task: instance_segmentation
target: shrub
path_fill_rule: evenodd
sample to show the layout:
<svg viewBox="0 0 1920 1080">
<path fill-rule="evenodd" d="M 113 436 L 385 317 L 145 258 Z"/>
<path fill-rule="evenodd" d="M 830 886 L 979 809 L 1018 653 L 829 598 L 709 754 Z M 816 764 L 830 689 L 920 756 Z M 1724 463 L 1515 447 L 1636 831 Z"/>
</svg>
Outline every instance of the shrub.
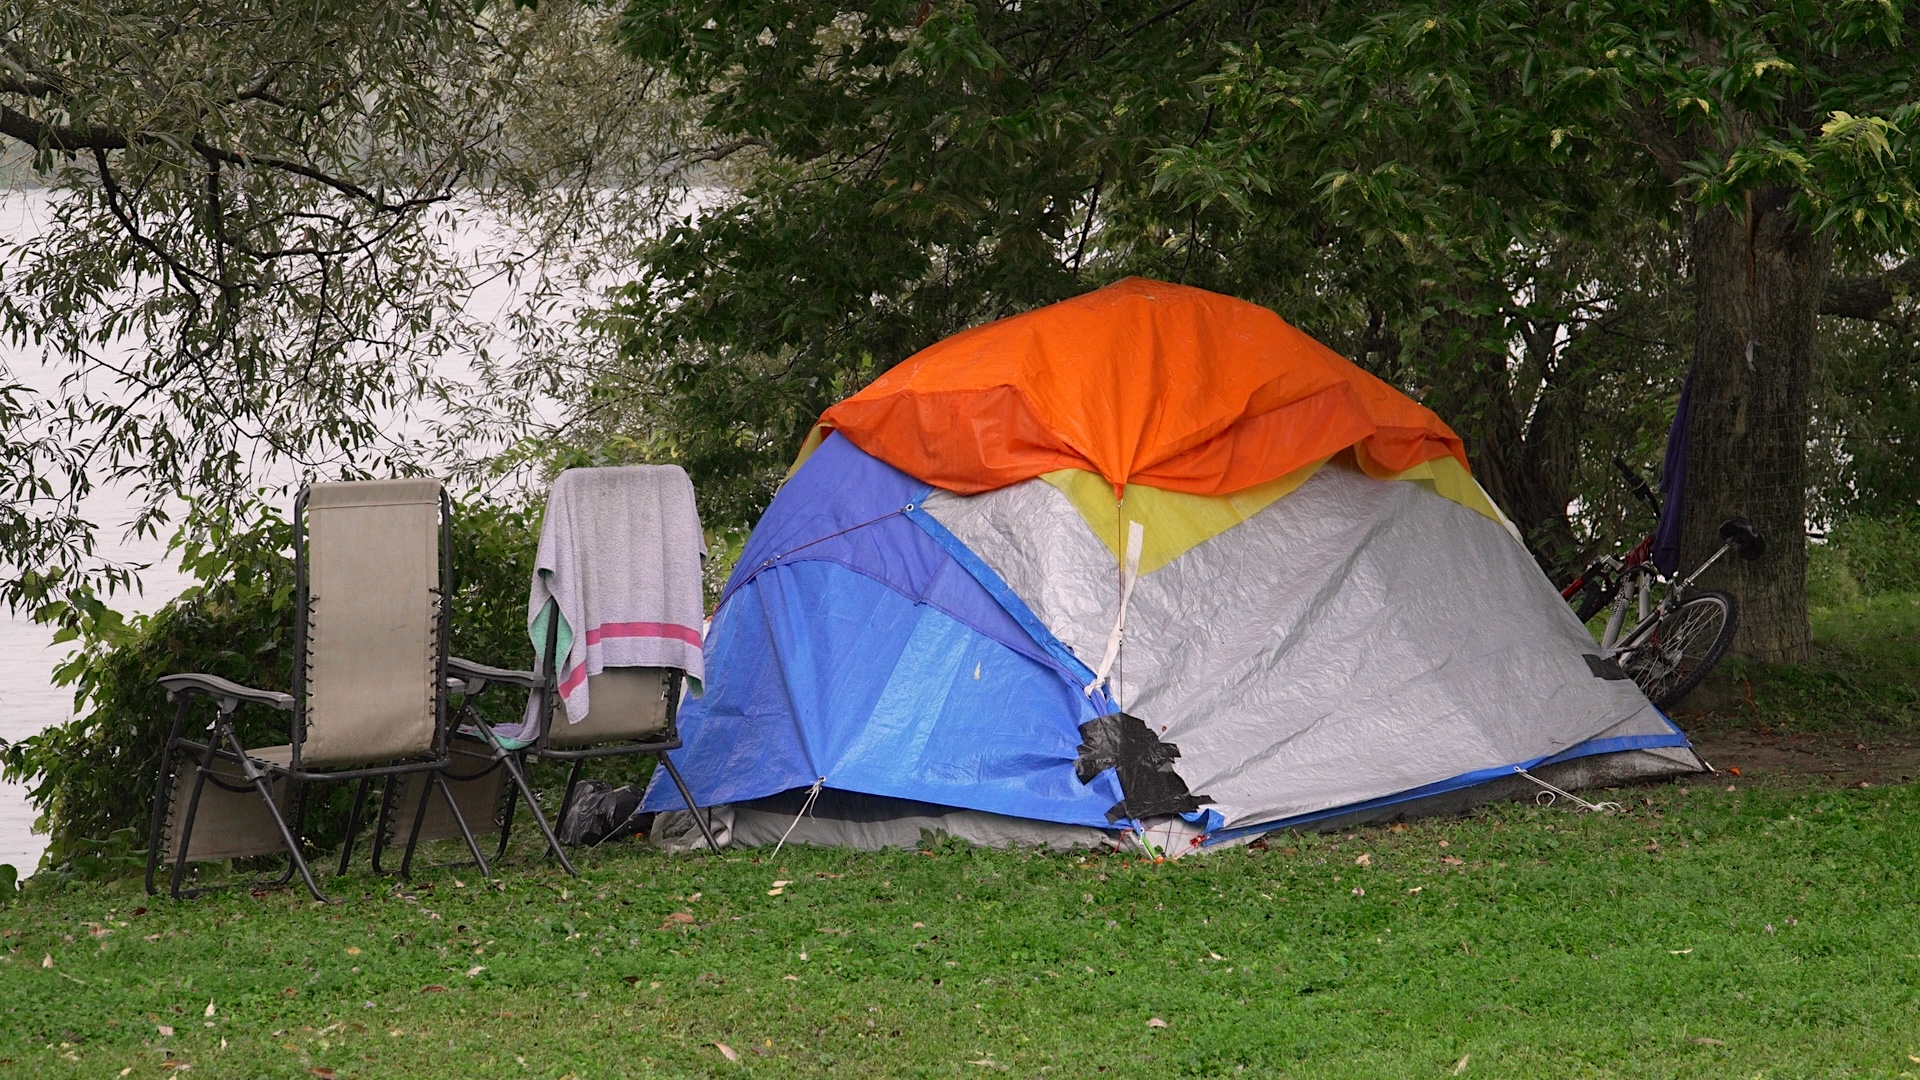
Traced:
<svg viewBox="0 0 1920 1080">
<path fill-rule="evenodd" d="M 1833 528 L 1826 543 L 1810 551 L 1809 576 L 1809 602 L 1815 606 L 1834 606 L 1895 592 L 1920 592 L 1920 511 L 1895 517 L 1857 517 L 1844 520 Z"/>
</svg>

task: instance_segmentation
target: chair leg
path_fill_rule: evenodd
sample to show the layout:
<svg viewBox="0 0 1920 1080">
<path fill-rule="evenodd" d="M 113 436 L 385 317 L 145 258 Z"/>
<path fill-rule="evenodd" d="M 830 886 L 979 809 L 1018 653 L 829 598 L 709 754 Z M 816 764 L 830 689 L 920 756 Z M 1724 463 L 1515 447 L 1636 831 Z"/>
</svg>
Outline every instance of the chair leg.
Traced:
<svg viewBox="0 0 1920 1080">
<path fill-rule="evenodd" d="M 177 759 L 175 748 L 170 743 L 163 752 L 154 798 L 154 806 L 149 829 L 149 848 L 145 874 L 145 889 L 148 895 L 156 894 L 156 876 L 161 856 L 162 836 L 171 798 L 173 776 Z"/>
<path fill-rule="evenodd" d="M 483 877 L 492 881 L 492 874 L 475 837 L 465 819 L 442 772 L 434 772 L 432 776 L 452 815 Z M 424 799 L 421 813 L 424 815 Z"/>
<path fill-rule="evenodd" d="M 556 819 L 563 828 L 572 804 L 580 775 L 584 764 L 584 759 L 576 759 L 571 768 L 567 783 Z"/>
<path fill-rule="evenodd" d="M 372 777 L 362 777 L 356 786 L 355 794 L 346 827 L 337 874 L 345 875 L 348 871 L 357 830 L 360 825 L 366 799 L 371 785 Z"/>
<path fill-rule="evenodd" d="M 573 865 L 547 819 L 535 800 L 518 759 L 511 753 L 502 758 L 509 770 L 509 774 L 522 799 L 527 805 L 528 811 L 542 834 L 550 850 L 556 857 L 566 872 L 573 876 L 578 876 L 578 871 Z"/>
<path fill-rule="evenodd" d="M 302 781 L 298 787 L 295 818 L 292 828 L 292 834 L 297 844 L 304 835 L 304 830 L 308 808 L 309 787 Z M 263 884 L 269 887 L 282 887 L 290 882 L 295 871 L 294 862 L 290 859 L 287 865 L 279 876 Z"/>
<path fill-rule="evenodd" d="M 318 902 L 329 902 L 328 897 L 319 890 L 304 856 L 300 852 L 298 839 L 287 823 L 273 799 L 271 781 L 266 775 L 255 775 L 253 784 L 264 800 L 286 846 L 293 867 L 297 869 L 309 891 Z M 304 818 L 304 804 L 305 788 L 302 784 L 302 804 L 299 817 Z"/>
<path fill-rule="evenodd" d="M 424 823 L 424 813 L 426 801 L 431 793 L 423 791 L 421 795 L 421 808 L 415 815 L 404 852 L 399 876 L 404 880 L 410 881 L 411 864 L 417 847 L 418 839 Z"/>
<path fill-rule="evenodd" d="M 518 788 L 510 782 L 504 795 L 504 803 L 500 812 L 499 827 L 499 841 L 495 858 L 496 863 L 504 858 L 507 854 L 516 805 L 518 801 Z M 511 777 L 512 769 L 503 762 L 500 767 L 507 768 Z"/>
<path fill-rule="evenodd" d="M 697 806 L 689 789 L 667 753 L 662 752 L 656 755 L 660 763 L 665 767 L 709 845 L 711 851 L 718 853 L 719 849 L 711 827 L 710 814 L 704 815 Z"/>
<path fill-rule="evenodd" d="M 386 873 L 381 864 L 381 858 L 388 844 L 388 829 L 392 820 L 393 806 L 397 788 L 405 781 L 403 776 L 389 776 L 383 784 L 380 809 L 376 821 L 375 835 L 371 850 L 371 870 L 377 875 Z"/>
<path fill-rule="evenodd" d="M 170 895 L 177 900 L 186 898 L 181 889 L 190 850 L 191 835 L 201 795 L 207 780 L 207 771 L 205 765 L 195 765 L 195 787 L 189 799 L 185 820 L 182 825 L 177 857 L 174 862 L 170 880 Z"/>
</svg>

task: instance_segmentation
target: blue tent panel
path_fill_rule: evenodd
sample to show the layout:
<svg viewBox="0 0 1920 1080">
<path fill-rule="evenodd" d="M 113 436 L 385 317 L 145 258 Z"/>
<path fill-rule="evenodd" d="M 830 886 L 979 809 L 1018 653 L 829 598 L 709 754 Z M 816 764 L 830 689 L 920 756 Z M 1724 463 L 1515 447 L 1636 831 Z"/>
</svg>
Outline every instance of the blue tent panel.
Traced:
<svg viewBox="0 0 1920 1080">
<path fill-rule="evenodd" d="M 758 798 L 825 780 L 827 787 L 1050 821 L 1107 827 L 1105 811 L 1122 797 L 1111 770 L 1083 786 L 1074 773 L 1081 724 L 1095 716 L 1095 708 L 1074 683 L 1049 665 L 1013 649 L 930 604 L 916 603 L 889 585 L 830 560 L 779 561 L 760 570 L 728 598 L 708 640 L 705 696 L 688 701 L 680 716 L 684 747 L 672 755 L 698 801 L 709 806 Z M 646 810 L 684 809 L 672 785 L 654 784 L 643 805 Z M 925 534 L 901 517 L 897 524 L 924 540 Z"/>
<path fill-rule="evenodd" d="M 828 561 L 885 584 L 907 598 L 934 606 L 956 620 L 1018 652 L 1045 663 L 1049 658 L 1012 616 L 933 540 L 907 519 L 908 506 L 927 489 L 925 484 L 868 455 L 837 434 L 830 436 L 781 489 L 751 535 L 724 591 L 721 605 L 723 612 L 736 594 L 768 569 L 799 561 Z"/>
</svg>

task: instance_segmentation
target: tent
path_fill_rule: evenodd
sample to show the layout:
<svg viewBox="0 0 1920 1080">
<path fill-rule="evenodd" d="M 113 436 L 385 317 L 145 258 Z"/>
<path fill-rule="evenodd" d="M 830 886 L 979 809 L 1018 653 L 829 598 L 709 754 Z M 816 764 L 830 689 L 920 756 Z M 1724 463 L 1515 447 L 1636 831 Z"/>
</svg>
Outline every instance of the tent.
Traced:
<svg viewBox="0 0 1920 1080">
<path fill-rule="evenodd" d="M 928 827 L 988 843 L 1098 844 L 1136 839 L 1178 855 L 1279 828 L 1339 824 L 1454 807 L 1525 791 L 1702 769 L 1685 738 L 1597 648 L 1469 472 L 1459 438 L 1433 413 L 1259 306 L 1189 287 L 1131 279 L 1069 301 L 978 327 L 925 349 L 823 414 L 728 580 L 705 642 L 705 693 L 684 705 L 678 766 L 736 843 L 910 844 Z M 671 787 L 654 786 L 646 810 L 684 809 Z"/>
</svg>

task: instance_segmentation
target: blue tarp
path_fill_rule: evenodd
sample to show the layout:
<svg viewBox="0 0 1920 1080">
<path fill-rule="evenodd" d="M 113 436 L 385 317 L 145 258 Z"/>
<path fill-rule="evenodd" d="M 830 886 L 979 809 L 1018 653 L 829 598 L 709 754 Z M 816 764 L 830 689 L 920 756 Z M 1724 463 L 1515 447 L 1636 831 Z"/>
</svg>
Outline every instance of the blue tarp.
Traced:
<svg viewBox="0 0 1920 1080">
<path fill-rule="evenodd" d="M 834 436 L 787 482 L 750 539 L 704 645 L 708 678 L 703 697 L 688 700 L 679 717 L 684 747 L 672 755 L 700 804 L 715 805 L 762 797 L 825 780 L 828 787 L 1071 824 L 1107 826 L 1105 811 L 1122 797 L 1111 769 L 1083 786 L 1074 774 L 1080 727 L 1101 709 L 1081 691 L 1082 674 L 1069 670 L 1021 624 L 1038 625 L 1008 590 L 1000 600 L 906 513 L 925 486 Z M 654 784 L 643 805 L 648 811 L 684 808 L 671 784 Z"/>
</svg>

